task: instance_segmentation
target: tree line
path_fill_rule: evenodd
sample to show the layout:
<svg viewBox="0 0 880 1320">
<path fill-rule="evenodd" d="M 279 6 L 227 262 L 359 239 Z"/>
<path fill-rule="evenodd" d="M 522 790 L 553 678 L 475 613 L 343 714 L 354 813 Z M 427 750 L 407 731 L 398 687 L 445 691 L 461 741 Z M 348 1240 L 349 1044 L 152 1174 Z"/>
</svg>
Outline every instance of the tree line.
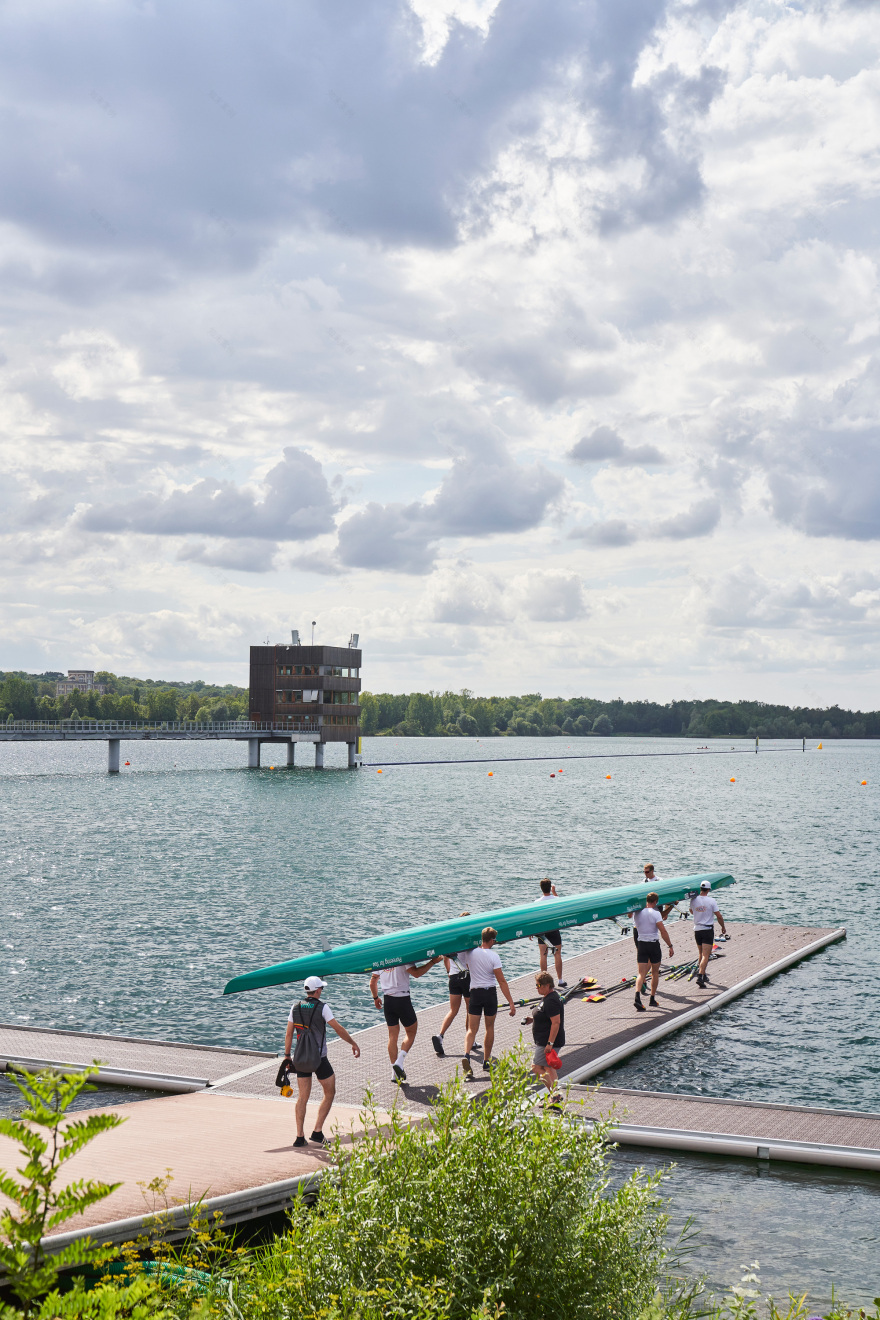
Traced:
<svg viewBox="0 0 880 1320">
<path fill-rule="evenodd" d="M 712 737 L 859 738 L 880 736 L 880 712 L 855 712 L 834 706 L 826 708 L 791 707 L 754 701 L 686 700 L 660 704 L 656 702 L 545 697 L 538 693 L 507 697 L 477 697 L 466 688 L 460 692 L 396 694 L 361 693 L 361 729 L 366 734 L 405 736 L 562 736 L 573 737 L 627 735 L 706 738 Z"/>
<path fill-rule="evenodd" d="M 754 701 L 686 700 L 660 704 L 656 702 L 545 697 L 538 693 L 504 697 L 478 697 L 465 688 L 461 691 L 396 694 L 362 692 L 360 698 L 362 732 L 369 735 L 418 736 L 561 736 L 572 737 L 630 735 L 661 737 L 770 737 L 849 738 L 880 737 L 880 712 L 851 711 L 834 706 L 825 708 L 791 707 Z M 65 675 L 0 671 L 0 720 L 19 719 L 58 720 L 72 718 L 167 721 L 180 720 L 221 721 L 248 717 L 248 689 L 231 685 L 140 679 L 98 671 L 94 680 L 107 686 L 107 694 L 76 692 L 56 699 L 54 682 Z"/>
<path fill-rule="evenodd" d="M 201 722 L 231 720 L 248 717 L 248 689 L 228 684 L 221 686 L 207 684 L 202 680 L 187 682 L 156 681 L 120 676 L 104 671 L 95 673 L 95 682 L 106 686 L 106 693 L 76 691 L 63 697 L 55 697 L 56 681 L 67 676 L 49 671 L 39 675 L 16 671 L 0 674 L 0 721 L 31 719 L 50 721 L 72 718 L 137 721 L 141 720 L 158 721 L 195 720 Z"/>
</svg>

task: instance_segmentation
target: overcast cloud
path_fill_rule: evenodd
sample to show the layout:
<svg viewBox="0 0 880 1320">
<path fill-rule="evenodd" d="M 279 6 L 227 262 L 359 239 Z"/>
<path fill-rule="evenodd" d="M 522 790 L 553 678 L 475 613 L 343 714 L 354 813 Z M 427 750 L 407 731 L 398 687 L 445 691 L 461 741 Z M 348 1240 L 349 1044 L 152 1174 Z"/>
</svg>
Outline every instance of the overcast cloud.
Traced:
<svg viewBox="0 0 880 1320">
<path fill-rule="evenodd" d="M 308 0 L 295 6 L 85 0 L 77 8 L 36 0 L 0 12 L 0 267 L 5 295 L 0 328 L 3 668 L 60 669 L 82 664 L 140 673 L 245 680 L 247 643 L 315 620 L 325 641 L 362 633 L 367 686 L 645 696 L 724 695 L 876 705 L 880 507 L 877 227 L 880 31 L 872 5 L 659 0 L 468 0 Z"/>
</svg>

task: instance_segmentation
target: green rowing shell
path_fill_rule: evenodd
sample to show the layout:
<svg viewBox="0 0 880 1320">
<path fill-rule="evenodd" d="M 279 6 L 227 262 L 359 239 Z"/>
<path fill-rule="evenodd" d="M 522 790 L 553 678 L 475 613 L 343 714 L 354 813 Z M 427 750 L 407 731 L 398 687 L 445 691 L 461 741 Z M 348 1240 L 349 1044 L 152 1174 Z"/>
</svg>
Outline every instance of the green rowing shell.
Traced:
<svg viewBox="0 0 880 1320">
<path fill-rule="evenodd" d="M 439 955 L 449 955 L 479 946 L 483 927 L 492 926 L 497 930 L 500 944 L 558 928 L 562 929 L 620 916 L 643 907 L 648 886 L 644 883 L 600 890 L 543 903 L 532 902 L 378 936 L 296 958 L 235 977 L 225 985 L 224 995 L 302 980 L 311 975 L 362 974 Z M 734 884 L 733 877 L 725 872 L 655 880 L 651 886 L 659 895 L 661 905 L 686 899 L 698 892 L 702 881 L 708 880 L 714 890 Z"/>
</svg>

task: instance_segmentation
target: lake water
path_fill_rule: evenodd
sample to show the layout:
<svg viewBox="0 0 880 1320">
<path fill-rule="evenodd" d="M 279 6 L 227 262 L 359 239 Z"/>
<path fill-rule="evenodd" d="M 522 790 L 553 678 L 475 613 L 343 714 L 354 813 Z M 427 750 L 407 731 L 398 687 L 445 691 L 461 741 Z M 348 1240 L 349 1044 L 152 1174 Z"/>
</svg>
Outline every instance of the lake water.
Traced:
<svg viewBox="0 0 880 1320">
<path fill-rule="evenodd" d="M 738 880 L 722 897 L 726 918 L 848 927 L 848 939 L 609 1073 L 604 1080 L 623 1086 L 880 1111 L 880 1054 L 874 993 L 880 743 L 839 742 L 801 754 L 800 744 L 772 742 L 756 757 L 745 742 L 709 745 L 713 755 L 640 757 L 637 752 L 695 752 L 690 740 L 364 740 L 364 760 L 403 765 L 344 771 L 344 748 L 328 748 L 326 771 L 270 769 L 273 749 L 265 746 L 263 770 L 247 771 L 245 743 L 123 743 L 123 774 L 106 776 L 106 744 L 0 744 L 0 889 L 5 1021 L 271 1049 L 281 1046 L 291 992 L 283 987 L 223 999 L 222 986 L 232 974 L 336 943 L 533 897 L 538 877 L 550 875 L 563 893 L 639 880 L 644 862 L 653 861 L 660 876 L 726 869 Z M 810 1178 L 780 1199 L 780 1215 L 797 1202 L 801 1224 L 823 1222 L 810 1206 L 821 1184 L 877 1213 L 875 1182 Z M 376 1021 L 365 980 L 338 978 L 325 993 L 339 1018 L 354 1029 Z M 848 1296 L 873 1297 L 880 1284 L 836 1255 Z M 603 944 L 615 933 L 604 923 L 566 936 L 572 951 Z M 534 947 L 526 943 L 504 948 L 505 968 L 514 975 L 534 965 Z M 771 1285 L 825 1287 L 822 1270 L 806 1277 L 812 1256 L 808 1251 L 797 1276 Z M 440 974 L 418 981 L 414 996 L 423 1003 L 444 997 Z M 414 766 L 407 761 L 498 756 L 498 764 Z M 596 760 L 520 761 L 513 757 L 587 754 Z M 748 1204 L 741 1175 L 730 1173 L 737 1200 Z M 733 1267 L 755 1255 L 744 1245 Z M 729 1225 L 720 1239 L 740 1241 Z"/>
</svg>

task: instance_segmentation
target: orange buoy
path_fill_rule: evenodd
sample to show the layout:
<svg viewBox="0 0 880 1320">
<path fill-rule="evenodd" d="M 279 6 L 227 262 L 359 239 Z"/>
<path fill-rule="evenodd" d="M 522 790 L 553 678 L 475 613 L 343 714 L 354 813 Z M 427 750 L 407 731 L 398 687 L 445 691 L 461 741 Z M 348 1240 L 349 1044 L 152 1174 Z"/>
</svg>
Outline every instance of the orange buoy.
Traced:
<svg viewBox="0 0 880 1320">
<path fill-rule="evenodd" d="M 378 774 L 382 774 L 383 773 L 382 769 L 378 769 L 377 772 Z"/>
<path fill-rule="evenodd" d="M 731 783 L 735 783 L 736 782 L 735 778 L 731 777 L 729 782 Z"/>
<path fill-rule="evenodd" d="M 611 779 L 611 774 L 606 774 L 605 778 L 607 779 Z"/>
<path fill-rule="evenodd" d="M 861 786 L 866 786 L 867 782 L 866 780 L 862 780 L 861 782 Z"/>
<path fill-rule="evenodd" d="M 127 766 L 130 766 L 130 761 L 126 761 L 124 764 Z"/>
<path fill-rule="evenodd" d="M 493 777 L 494 772 L 490 772 L 492 771 L 488 772 L 488 777 Z"/>
</svg>

